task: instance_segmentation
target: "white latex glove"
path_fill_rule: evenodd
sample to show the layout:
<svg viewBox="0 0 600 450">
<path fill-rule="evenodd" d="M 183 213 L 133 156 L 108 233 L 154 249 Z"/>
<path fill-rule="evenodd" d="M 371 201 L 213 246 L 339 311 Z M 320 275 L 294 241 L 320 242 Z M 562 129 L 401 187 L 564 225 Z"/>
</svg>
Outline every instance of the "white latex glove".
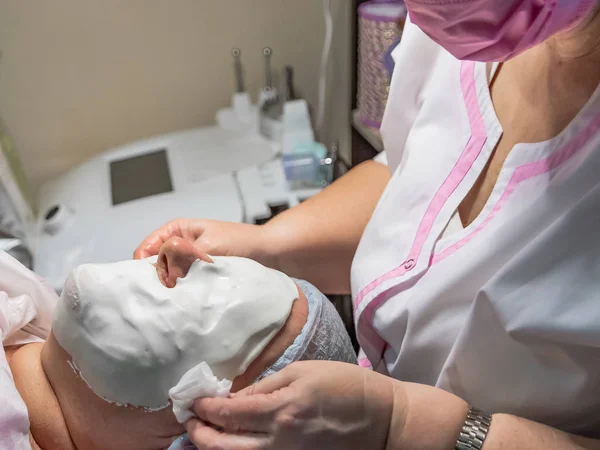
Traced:
<svg viewBox="0 0 600 450">
<path fill-rule="evenodd" d="M 200 420 L 192 419 L 185 424 L 190 437 L 199 450 L 219 448 L 223 450 L 304 449 L 318 450 L 385 449 L 394 403 L 394 380 L 384 376 L 350 364 L 322 361 L 307 361 L 296 363 L 227 399 L 210 398 L 197 400 L 192 409 Z M 217 431 L 214 427 L 222 428 L 223 432 Z M 404 411 L 395 411 L 401 416 Z M 204 424 L 209 422 L 214 428 Z"/>
<path fill-rule="evenodd" d="M 141 259 L 159 254 L 162 245 L 174 237 L 180 238 L 191 243 L 200 250 L 214 256 L 238 256 L 251 258 L 269 266 L 268 256 L 264 254 L 270 240 L 263 226 L 201 219 L 175 219 L 160 227 L 144 239 L 134 252 L 134 259 Z"/>
</svg>

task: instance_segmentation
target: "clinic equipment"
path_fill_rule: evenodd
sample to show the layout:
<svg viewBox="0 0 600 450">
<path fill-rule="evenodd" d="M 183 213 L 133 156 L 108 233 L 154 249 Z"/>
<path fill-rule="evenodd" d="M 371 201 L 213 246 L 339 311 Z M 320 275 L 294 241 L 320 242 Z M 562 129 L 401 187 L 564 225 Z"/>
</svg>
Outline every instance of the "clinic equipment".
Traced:
<svg viewBox="0 0 600 450">
<path fill-rule="evenodd" d="M 264 137 L 271 140 L 276 143 L 280 142 L 282 134 L 283 105 L 287 99 L 285 95 L 286 89 L 284 85 L 282 90 L 283 96 L 273 95 L 266 97 L 259 107 L 259 131 Z"/>
<path fill-rule="evenodd" d="M 281 148 L 281 152 L 285 155 L 294 152 L 297 146 L 316 142 L 308 105 L 306 100 L 297 97 L 294 85 L 294 74 L 292 66 L 286 66 L 282 74 L 281 89 L 279 95 L 268 100 L 261 106 L 259 116 L 259 128 L 262 135 L 271 140 Z"/>
<path fill-rule="evenodd" d="M 281 90 L 274 89 L 271 63 L 272 49 L 266 46 L 262 51 L 265 63 L 265 83 L 259 94 L 257 104 L 252 104 L 248 93 L 243 91 L 244 87 L 241 64 L 241 51 L 237 48 L 233 50 L 234 64 L 237 92 L 233 95 L 231 108 L 225 108 L 217 112 L 217 123 L 222 128 L 246 134 L 258 133 L 273 143 L 280 153 L 288 153 L 293 151 L 297 145 L 310 143 L 315 141 L 315 135 L 312 124 L 308 104 L 304 99 L 298 98 L 294 87 L 293 68 L 289 65 L 285 67 L 281 79 Z"/>
<path fill-rule="evenodd" d="M 88 262 L 112 262 L 131 258 L 132 249 L 150 232 L 174 217 L 199 217 L 237 222 L 253 223 L 271 216 L 271 207 L 279 205 L 290 207 L 315 194 L 320 188 L 292 191 L 288 185 L 280 159 L 276 157 L 278 149 L 258 134 L 238 134 L 215 126 L 164 135 L 126 145 L 99 155 L 42 186 L 39 197 L 40 216 L 35 224 L 31 240 L 34 253 L 34 270 L 49 279 L 57 290 L 61 289 L 69 271 L 80 264 Z"/>
<path fill-rule="evenodd" d="M 338 148 L 337 141 L 329 152 L 322 144 L 316 143 L 303 145 L 299 145 L 293 153 L 284 153 L 281 158 L 286 178 L 289 184 L 292 189 L 298 189 L 314 187 L 324 187 L 333 181 L 334 169 L 336 163 Z"/>
<path fill-rule="evenodd" d="M 282 139 L 281 141 L 282 153 L 285 154 L 296 151 L 297 147 L 315 142 L 315 135 L 313 131 L 309 108 L 307 101 L 297 96 L 294 88 L 293 73 L 293 68 L 287 65 L 284 72 L 285 80 L 285 101 L 283 104 L 282 127 Z"/>
<path fill-rule="evenodd" d="M 283 136 L 284 108 L 285 104 L 296 99 L 293 84 L 293 68 L 290 66 L 286 66 L 283 73 L 280 94 L 272 95 L 260 106 L 260 131 L 262 135 L 276 142 L 280 142 Z M 267 92 L 271 91 L 266 85 Z"/>
<path fill-rule="evenodd" d="M 386 64 L 387 50 L 399 41 L 406 16 L 406 8 L 402 2 L 383 2 L 371 1 L 359 5 L 359 20 L 358 83 L 358 118 L 364 125 L 374 128 L 379 129 L 387 101 L 391 76 Z"/>
<path fill-rule="evenodd" d="M 265 58 L 265 82 L 264 91 L 272 91 L 272 79 L 271 62 L 271 58 L 272 50 L 268 47 L 263 48 L 263 54 Z"/>
<path fill-rule="evenodd" d="M 169 220 L 183 216 L 252 223 L 264 221 L 272 215 L 273 208 L 290 207 L 318 192 L 320 188 L 291 190 L 286 179 L 281 160 L 277 155 L 280 150 L 274 143 L 247 129 L 236 130 L 212 126 L 167 134 L 131 143 L 98 155 L 42 186 L 37 201 L 40 213 L 36 216 L 17 188 L 7 189 L 0 184 L 0 199 L 11 203 L 11 208 L 1 208 L 16 217 L 10 239 L 10 245 L 15 256 L 23 251 L 32 252 L 34 270 L 49 281 L 56 290 L 60 291 L 70 270 L 80 264 L 91 262 L 112 262 L 131 258 L 133 249 L 144 237 Z M 23 216 L 17 216 L 13 205 L 20 205 L 24 211 Z M 2 173 L 15 173 L 10 166 L 2 164 Z M 30 265 L 24 256 L 22 261 Z"/>
<path fill-rule="evenodd" d="M 312 182 L 287 180 L 280 154 L 292 153 L 316 143 L 307 102 L 301 98 L 284 103 L 281 139 L 267 139 L 259 133 L 259 109 L 265 101 L 279 95 L 273 86 L 272 69 L 272 48 L 266 47 L 261 51 L 265 62 L 265 84 L 259 93 L 257 105 L 252 103 L 243 78 L 242 50 L 235 48 L 231 53 L 235 78 L 235 87 L 230 107 L 216 111 L 216 125 L 171 133 L 137 141 L 105 151 L 54 179 L 43 184 L 31 204 L 26 202 L 23 188 L 14 189 L 15 183 L 0 182 L 0 210 L 4 215 L 1 224 L 12 223 L 11 234 L 0 235 L 0 243 L 49 282 L 59 292 L 70 270 L 80 264 L 91 262 L 112 262 L 130 258 L 132 250 L 145 236 L 172 218 L 183 216 L 262 224 L 277 211 L 292 207 L 322 190 L 323 178 L 315 177 Z M 319 86 L 324 88 L 333 23 L 328 0 L 324 0 L 326 35 L 322 58 Z M 14 165 L 7 169 L 0 158 L 0 173 L 9 172 L 14 180 L 21 171 Z M 317 112 L 325 109 L 325 90 L 320 88 Z M 292 81 L 292 71 L 287 69 L 288 81 Z M 327 166 L 328 158 L 319 158 Z M 285 90 L 294 94 L 293 88 Z"/>
<path fill-rule="evenodd" d="M 11 235 L 3 245 L 47 280 L 60 292 L 70 270 L 83 263 L 112 262 L 131 258 L 132 249 L 148 234 L 172 218 L 186 216 L 237 222 L 261 223 L 272 216 L 273 209 L 288 208 L 317 193 L 330 178 L 322 174 L 329 170 L 326 163 L 312 180 L 287 180 L 281 156 L 283 142 L 288 143 L 284 153 L 292 153 L 291 143 L 315 144 L 306 102 L 302 100 L 292 100 L 283 104 L 282 139 L 278 142 L 267 139 L 258 132 L 258 107 L 251 104 L 242 78 L 241 51 L 234 48 L 232 55 L 236 79 L 231 108 L 217 112 L 217 125 L 172 133 L 138 141 L 102 153 L 43 185 L 36 200 L 40 213 L 37 217 L 19 189 L 0 189 L 0 199 L 18 206 Z M 15 171 L 4 163 L 4 171 L 14 175 Z M 291 82 L 291 69 L 286 69 L 288 76 L 284 81 Z M 291 98 L 294 90 L 289 87 L 285 90 Z M 14 207 L 1 209 L 12 213 Z"/>
<path fill-rule="evenodd" d="M 234 64 L 236 83 L 236 93 L 244 93 L 245 91 L 242 71 L 241 60 L 241 50 L 235 47 L 232 51 L 232 55 L 234 59 Z"/>
<path fill-rule="evenodd" d="M 241 50 L 238 48 L 234 48 L 231 53 L 234 61 L 234 75 L 236 88 L 231 100 L 232 108 L 224 113 L 225 117 L 220 121 L 223 128 L 238 132 L 248 133 L 253 131 L 254 123 L 255 108 L 252 103 L 249 93 L 245 89 L 245 85 L 243 75 L 243 71 L 241 59 Z"/>
<path fill-rule="evenodd" d="M 259 109 L 266 101 L 272 101 L 276 99 L 278 94 L 277 90 L 273 87 L 273 81 L 271 61 L 272 53 L 272 49 L 266 46 L 263 50 L 264 61 L 265 67 L 265 81 L 264 86 L 259 95 L 259 100 L 258 105 Z"/>
</svg>

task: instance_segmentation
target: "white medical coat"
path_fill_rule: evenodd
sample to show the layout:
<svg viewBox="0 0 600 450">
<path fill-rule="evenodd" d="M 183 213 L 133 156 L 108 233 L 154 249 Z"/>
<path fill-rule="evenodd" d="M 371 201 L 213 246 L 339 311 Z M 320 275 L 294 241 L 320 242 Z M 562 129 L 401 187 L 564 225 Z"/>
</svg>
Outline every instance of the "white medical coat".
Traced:
<svg viewBox="0 0 600 450">
<path fill-rule="evenodd" d="M 48 284 L 5 252 L 0 250 L 0 335 L 3 345 L 0 349 L 0 450 L 31 450 L 29 439 L 29 423 L 27 409 L 17 390 L 5 355 L 4 346 L 16 345 L 42 341 L 47 337 L 51 327 L 51 316 L 58 297 Z"/>
<path fill-rule="evenodd" d="M 487 204 L 475 222 L 452 233 L 444 233 L 461 203 L 481 173 L 502 134 L 489 92 L 490 66 L 482 63 L 460 62 L 423 34 L 415 25 L 407 23 L 401 44 L 394 50 L 396 65 L 382 131 L 391 179 L 365 231 L 352 265 L 352 286 L 357 331 L 362 350 L 359 363 L 401 380 L 433 385 L 456 394 L 477 407 L 488 411 L 512 413 L 571 432 L 600 437 L 600 87 L 575 119 L 559 136 L 542 143 L 517 145 L 508 156 Z"/>
</svg>

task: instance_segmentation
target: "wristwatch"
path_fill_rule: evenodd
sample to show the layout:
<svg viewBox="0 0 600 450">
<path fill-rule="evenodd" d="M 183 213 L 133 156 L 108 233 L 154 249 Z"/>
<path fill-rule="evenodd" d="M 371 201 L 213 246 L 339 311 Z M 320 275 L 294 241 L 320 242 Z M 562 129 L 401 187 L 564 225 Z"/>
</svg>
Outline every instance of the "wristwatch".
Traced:
<svg viewBox="0 0 600 450">
<path fill-rule="evenodd" d="M 470 406 L 470 408 L 456 444 L 454 450 L 481 450 L 487 435 L 491 423 L 492 417 L 490 415 Z"/>
</svg>

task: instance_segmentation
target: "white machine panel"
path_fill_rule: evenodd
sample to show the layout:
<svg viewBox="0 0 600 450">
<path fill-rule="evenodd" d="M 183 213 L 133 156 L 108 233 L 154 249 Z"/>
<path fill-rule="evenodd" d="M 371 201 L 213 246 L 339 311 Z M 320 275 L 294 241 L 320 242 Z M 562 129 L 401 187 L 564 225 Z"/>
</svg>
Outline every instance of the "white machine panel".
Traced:
<svg viewBox="0 0 600 450">
<path fill-rule="evenodd" d="M 138 142 L 107 152 L 88 161 L 41 187 L 39 206 L 41 215 L 34 236 L 34 268 L 37 273 L 48 279 L 57 290 L 61 289 L 69 271 L 77 265 L 88 262 L 109 262 L 131 258 L 133 250 L 145 236 L 167 221 L 177 217 L 200 217 L 227 221 L 242 222 L 244 217 L 242 201 L 233 171 L 272 159 L 276 151 L 269 141 L 259 136 L 243 136 L 214 127 L 210 127 L 166 135 Z"/>
<path fill-rule="evenodd" d="M 255 220 L 269 218 L 273 206 L 287 205 L 288 208 L 294 207 L 300 202 L 315 195 L 322 190 L 321 188 L 305 189 L 292 191 L 288 187 L 280 157 L 258 165 L 248 167 L 236 172 L 246 216 Z"/>
</svg>

